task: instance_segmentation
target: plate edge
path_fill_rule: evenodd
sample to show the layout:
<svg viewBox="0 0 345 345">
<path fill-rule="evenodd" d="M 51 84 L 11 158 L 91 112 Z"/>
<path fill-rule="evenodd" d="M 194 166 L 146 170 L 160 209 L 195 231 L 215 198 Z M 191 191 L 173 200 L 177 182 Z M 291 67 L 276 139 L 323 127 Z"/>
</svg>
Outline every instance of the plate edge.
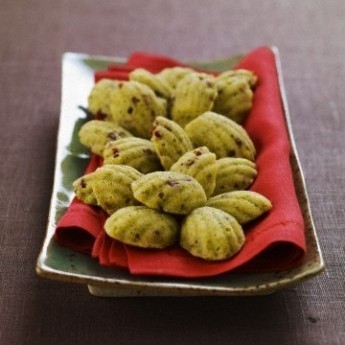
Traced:
<svg viewBox="0 0 345 345">
<path fill-rule="evenodd" d="M 208 292 L 215 291 L 224 293 L 224 295 L 231 295 L 235 296 L 244 295 L 259 295 L 266 291 L 272 291 L 272 284 L 276 287 L 274 290 L 291 285 L 312 277 L 322 272 L 325 266 L 317 235 L 315 230 L 311 212 L 309 199 L 307 193 L 305 193 L 308 209 L 313 225 L 313 230 L 320 260 L 320 265 L 298 275 L 292 280 L 284 281 L 284 279 L 270 284 L 265 284 L 261 287 L 251 288 L 210 288 L 190 285 L 187 281 L 188 288 L 182 284 L 170 283 L 173 286 L 159 286 L 159 289 L 173 289 L 197 291 L 202 292 L 206 290 Z M 49 243 L 47 237 L 49 230 L 49 222 L 52 210 L 52 202 L 54 195 L 52 194 L 48 216 L 48 222 L 44 241 L 36 263 L 36 271 L 39 276 L 46 278 L 70 282 L 90 285 L 123 286 L 133 289 L 144 288 L 152 288 L 149 283 L 144 283 L 128 281 L 114 280 L 104 281 L 108 278 L 99 278 L 100 280 L 95 279 L 95 277 L 87 277 L 71 273 L 59 273 L 60 271 L 52 269 L 44 264 L 42 256 L 44 249 Z M 275 56 L 275 61 L 278 73 L 278 77 L 281 97 L 287 126 L 290 138 L 290 144 L 295 156 L 302 178 L 303 185 L 306 191 L 305 182 L 298 155 L 295 142 L 293 136 L 290 118 L 287 105 L 287 101 L 283 83 L 280 57 L 278 48 L 271 45 L 271 49 Z M 87 58 L 98 59 L 106 61 L 123 63 L 126 59 L 125 58 L 109 57 L 101 55 L 92 55 L 80 53 L 67 52 L 62 55 L 62 63 L 65 59 L 72 58 Z M 58 141 L 61 130 L 61 115 L 59 119 L 58 134 L 56 140 Z M 54 178 L 54 189 L 56 180 L 57 164 L 55 164 Z M 57 154 L 55 158 L 55 163 L 57 162 Z M 61 87 L 63 89 L 63 81 Z"/>
</svg>

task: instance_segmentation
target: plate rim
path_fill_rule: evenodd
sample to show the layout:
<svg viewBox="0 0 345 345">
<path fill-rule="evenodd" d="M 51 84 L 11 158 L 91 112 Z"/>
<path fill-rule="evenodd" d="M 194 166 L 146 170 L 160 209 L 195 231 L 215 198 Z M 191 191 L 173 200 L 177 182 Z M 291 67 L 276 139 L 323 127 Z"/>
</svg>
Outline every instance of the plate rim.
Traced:
<svg viewBox="0 0 345 345">
<path fill-rule="evenodd" d="M 64 68 L 64 64 L 69 59 L 93 59 L 99 61 L 118 63 L 121 64 L 126 62 L 126 58 L 101 55 L 94 55 L 82 53 L 66 52 L 62 55 L 62 75 L 60 111 L 56 149 L 54 179 L 53 188 L 48 217 L 48 222 L 45 235 L 37 261 L 36 266 L 36 271 L 39 276 L 46 278 L 62 281 L 89 285 L 89 289 L 93 287 L 109 289 L 109 288 L 135 290 L 140 290 L 153 293 L 158 290 L 168 293 L 171 292 L 183 294 L 208 295 L 229 295 L 233 296 L 248 295 L 258 295 L 270 293 L 282 288 L 311 278 L 321 273 L 325 268 L 325 264 L 319 242 L 313 219 L 303 171 L 300 163 L 294 138 L 286 94 L 284 85 L 282 67 L 279 50 L 276 46 L 269 46 L 274 55 L 277 70 L 280 93 L 284 116 L 290 141 L 291 153 L 296 162 L 302 188 L 303 196 L 305 200 L 305 208 L 309 219 L 313 237 L 315 241 L 315 250 L 317 254 L 318 263 L 319 264 L 298 273 L 292 278 L 284 278 L 264 284 L 254 286 L 230 287 L 218 286 L 195 285 L 195 278 L 179 282 L 152 282 L 119 278 L 114 278 L 98 277 L 90 275 L 84 275 L 72 272 L 67 272 L 55 269 L 45 264 L 44 259 L 44 254 L 47 253 L 47 248 L 52 238 L 50 233 L 52 210 L 54 206 L 54 194 L 56 194 L 57 175 L 59 174 L 58 155 L 60 142 L 59 138 L 62 131 L 62 111 L 64 99 L 64 85 L 65 81 Z"/>
</svg>

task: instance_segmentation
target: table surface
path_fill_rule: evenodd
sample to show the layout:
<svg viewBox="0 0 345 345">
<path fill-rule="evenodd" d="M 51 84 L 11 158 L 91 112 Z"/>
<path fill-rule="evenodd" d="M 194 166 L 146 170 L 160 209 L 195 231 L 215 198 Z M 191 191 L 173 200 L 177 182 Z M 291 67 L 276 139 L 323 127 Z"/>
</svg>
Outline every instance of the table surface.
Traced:
<svg viewBox="0 0 345 345">
<path fill-rule="evenodd" d="M 164 1 L 146 0 L 54 1 L 50 0 L 24 1 L 1 0 L 0 35 L 1 155 L 4 159 L 1 165 L 0 236 L 0 344 L 193 344 L 344 344 L 345 333 L 344 316 L 345 275 L 343 267 L 345 260 L 344 244 L 345 150 L 344 128 L 345 50 L 345 2 L 340 0 L 318 1 L 313 0 L 213 1 Z M 291 118 L 298 150 L 305 176 L 315 223 L 326 265 L 326 271 L 317 277 L 269 296 L 232 298 L 228 297 L 178 298 L 173 297 L 104 299 L 91 296 L 85 286 L 46 280 L 35 275 L 35 266 L 44 236 L 52 187 L 60 98 L 61 54 L 66 51 L 122 56 L 138 50 L 164 54 L 183 60 L 207 60 L 249 51 L 260 45 L 276 45 L 280 49 Z"/>
</svg>

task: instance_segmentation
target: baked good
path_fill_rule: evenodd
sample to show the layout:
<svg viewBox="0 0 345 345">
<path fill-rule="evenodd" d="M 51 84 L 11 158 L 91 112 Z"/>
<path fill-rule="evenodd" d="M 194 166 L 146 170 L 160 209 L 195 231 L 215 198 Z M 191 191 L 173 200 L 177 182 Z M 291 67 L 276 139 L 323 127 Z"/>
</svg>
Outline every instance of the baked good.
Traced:
<svg viewBox="0 0 345 345">
<path fill-rule="evenodd" d="M 174 216 L 143 206 L 129 206 L 121 209 L 112 214 L 106 221 L 104 227 L 105 231 L 110 237 L 126 244 L 146 248 L 164 248 L 174 244 L 179 240 L 180 227 Z"/>
<path fill-rule="evenodd" d="M 214 102 L 212 110 L 217 113 L 224 115 L 236 122 L 242 124 L 244 122 L 252 107 L 253 101 L 253 92 L 249 84 L 245 79 L 235 78 L 230 78 L 226 79 L 220 79 L 216 80 L 217 92 L 217 96 Z"/>
<path fill-rule="evenodd" d="M 173 121 L 163 117 L 157 117 L 154 122 L 151 140 L 158 156 L 163 166 L 166 170 L 170 169 L 171 165 L 177 161 L 184 153 L 193 149 L 193 146 L 189 138 L 183 129 L 178 124 Z"/>
<path fill-rule="evenodd" d="M 111 95 L 110 112 L 111 121 L 115 122 L 129 131 L 135 136 L 145 138 L 150 138 L 152 129 L 152 123 L 157 116 L 166 116 L 167 110 L 167 102 L 164 98 L 157 97 L 153 90 L 146 85 L 135 81 L 129 81 L 127 82 L 121 82 L 118 89 L 114 90 Z"/>
<path fill-rule="evenodd" d="M 217 93 L 217 88 L 215 82 L 214 77 L 208 74 L 194 72 L 186 75 L 177 85 L 174 94 L 171 111 L 171 118 L 181 126 L 183 127 L 201 114 L 212 109 Z"/>
<path fill-rule="evenodd" d="M 159 160 L 155 152 L 153 144 L 148 140 L 136 137 L 132 137 L 109 142 L 108 142 L 103 152 L 104 164 L 127 165 L 132 167 L 145 174 L 154 171 L 161 170 L 161 165 Z"/>
<path fill-rule="evenodd" d="M 271 209 L 272 205 L 269 199 L 262 195 L 256 192 L 250 191 L 233 191 L 215 196 L 210 198 L 207 202 L 207 206 L 213 207 L 221 210 L 235 217 L 238 222 L 242 225 L 247 223 L 257 218 L 265 213 Z"/>
<path fill-rule="evenodd" d="M 236 190 L 245 190 L 252 184 L 254 180 L 257 175 L 256 164 L 248 159 L 242 158 L 233 158 L 227 157 L 216 160 L 215 164 L 217 168 L 216 180 L 216 184 L 213 195 L 215 195 Z"/>
<path fill-rule="evenodd" d="M 239 251 L 242 247 L 245 241 L 245 237 L 242 228 L 235 218 L 228 214 L 220 210 L 208 206 L 195 209 L 190 215 L 188 215 L 182 223 L 180 241 L 180 245 L 192 255 L 203 259 L 212 261 L 228 259 Z"/>
<path fill-rule="evenodd" d="M 209 197 L 213 194 L 216 184 L 217 169 L 216 160 L 216 155 L 210 152 L 206 146 L 200 147 L 190 151 L 181 156 L 177 162 L 173 164 L 169 171 L 171 171 L 183 173 L 191 176 L 201 184 L 205 192 L 207 197 Z"/>
<path fill-rule="evenodd" d="M 112 100 L 112 95 L 114 91 L 120 89 L 121 82 L 119 81 L 107 79 L 102 79 L 95 84 L 90 93 L 88 97 L 88 109 L 92 114 L 96 115 L 103 114 L 101 116 L 109 119 L 111 111 L 110 108 Z"/>
<path fill-rule="evenodd" d="M 222 115 L 211 112 L 205 112 L 189 123 L 185 128 L 187 134 L 195 146 L 207 146 L 209 150 L 217 155 L 217 158 L 232 157 L 242 157 L 254 161 L 256 152 L 255 147 L 246 130 L 240 125 Z"/>
<path fill-rule="evenodd" d="M 158 97 L 162 97 L 166 99 L 170 99 L 171 95 L 171 89 L 168 83 L 164 80 L 158 77 L 157 75 L 150 72 L 142 68 L 138 68 L 129 73 L 129 80 L 136 81 L 140 83 L 144 84 L 150 87 L 155 93 Z"/>
<path fill-rule="evenodd" d="M 132 183 L 133 194 L 136 199 L 147 206 L 154 209 L 162 210 L 168 213 L 177 214 L 189 214 L 193 209 L 206 205 L 206 195 L 201 185 L 196 180 L 189 176 L 181 173 L 167 171 L 163 172 L 154 172 L 141 177 Z"/>
<path fill-rule="evenodd" d="M 91 152 L 97 155 L 102 156 L 105 146 L 108 142 L 123 138 L 130 137 L 133 135 L 123 128 L 118 125 L 114 123 L 105 121 L 97 120 L 92 120 L 85 123 L 81 128 L 79 132 L 79 138 L 81 143 L 85 146 L 89 148 Z"/>
<path fill-rule="evenodd" d="M 183 79 L 186 75 L 194 72 L 194 70 L 190 68 L 186 67 L 176 67 L 166 68 L 157 74 L 157 77 L 169 85 L 171 89 L 175 89 L 179 81 Z"/>
<path fill-rule="evenodd" d="M 143 175 L 132 167 L 123 165 L 106 165 L 99 168 L 94 172 L 77 179 L 73 184 L 76 197 L 85 203 L 99 206 L 109 214 L 110 214 L 123 207 L 131 205 L 138 205 L 137 201 L 133 196 L 131 188 L 131 183 Z"/>
</svg>

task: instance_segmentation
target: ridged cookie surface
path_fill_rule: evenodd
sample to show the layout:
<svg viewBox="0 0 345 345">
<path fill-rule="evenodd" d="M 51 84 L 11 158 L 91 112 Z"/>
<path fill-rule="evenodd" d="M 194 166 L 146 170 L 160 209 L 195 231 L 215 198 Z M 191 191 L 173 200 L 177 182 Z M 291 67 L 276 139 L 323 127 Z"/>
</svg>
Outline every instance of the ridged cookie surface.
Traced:
<svg viewBox="0 0 345 345">
<path fill-rule="evenodd" d="M 202 207 L 194 210 L 191 214 L 187 216 L 182 225 L 180 240 L 180 245 L 194 256 L 213 261 L 218 260 L 223 260 L 229 258 L 238 252 L 242 247 L 245 241 L 245 237 L 242 228 L 235 218 L 220 210 L 209 207 Z"/>
<path fill-rule="evenodd" d="M 128 166 L 120 165 L 107 165 L 97 169 L 95 172 L 88 174 L 80 178 L 73 183 L 74 190 L 77 198 L 86 203 L 101 207 L 103 209 L 110 215 L 118 209 L 126 206 L 138 204 L 132 193 L 131 187 L 131 183 L 141 176 L 143 175 L 133 168 Z"/>
<path fill-rule="evenodd" d="M 110 109 L 112 101 L 112 95 L 114 91 L 119 89 L 121 82 L 113 80 L 106 79 L 102 79 L 94 85 L 89 95 L 88 100 L 88 109 L 92 114 L 96 115 L 100 113 L 107 118 L 109 118 L 111 111 Z"/>
<path fill-rule="evenodd" d="M 220 194 L 209 199 L 207 203 L 207 206 L 213 207 L 221 210 L 235 217 L 240 224 L 244 224 L 253 220 L 257 218 L 272 208 L 272 204 L 267 198 L 260 194 L 252 191 L 235 191 L 222 194 Z"/>
<path fill-rule="evenodd" d="M 144 138 L 151 138 L 152 123 L 157 116 L 165 116 L 167 112 L 167 102 L 165 99 L 157 97 L 152 89 L 146 85 L 133 81 L 129 81 L 127 82 L 121 82 L 118 89 L 113 92 L 111 98 L 110 113 L 112 121 L 116 122 L 121 126 L 130 131 L 133 135 Z"/>
<path fill-rule="evenodd" d="M 203 113 L 212 109 L 217 93 L 217 88 L 213 76 L 206 74 L 197 72 L 188 74 L 177 84 L 171 110 L 171 118 L 181 126 L 183 127 L 198 116 Z"/>
<path fill-rule="evenodd" d="M 132 135 L 128 131 L 116 124 L 111 122 L 96 120 L 91 120 L 84 124 L 81 128 L 79 132 L 79 137 L 82 144 L 90 149 L 93 153 L 97 155 L 102 156 L 105 145 L 110 141 L 116 140 L 122 138 L 131 137 Z"/>
<path fill-rule="evenodd" d="M 216 155 L 210 152 L 206 146 L 200 147 L 186 153 L 175 163 L 173 165 L 170 169 L 172 171 L 186 174 L 192 177 L 199 182 L 202 186 L 205 192 L 207 197 L 211 196 L 214 191 L 216 184 L 217 169 L 216 160 Z"/>
<path fill-rule="evenodd" d="M 158 97 L 162 97 L 166 99 L 170 99 L 171 95 L 171 89 L 168 83 L 154 74 L 142 68 L 138 68 L 133 71 L 129 73 L 129 80 L 137 81 L 138 82 L 146 85 L 150 87 L 155 93 Z"/>
<path fill-rule="evenodd" d="M 214 152 L 217 156 L 217 158 L 232 157 L 240 157 L 255 161 L 255 148 L 253 143 L 246 131 L 242 126 L 222 115 L 217 114 L 213 112 L 206 112 L 195 119 L 186 126 L 185 130 L 195 146 L 207 146 L 211 152 Z"/>
<path fill-rule="evenodd" d="M 175 122 L 163 117 L 157 117 L 154 124 L 151 140 L 154 146 L 156 152 L 163 166 L 166 170 L 170 169 L 171 165 L 177 161 L 184 153 L 193 149 L 193 146 L 189 138 L 183 129 Z"/>
<path fill-rule="evenodd" d="M 250 86 L 252 89 L 256 86 L 258 79 L 257 77 L 252 71 L 244 69 L 238 69 L 236 70 L 232 70 L 224 72 L 218 75 L 216 78 L 217 81 L 222 80 L 235 79 L 243 80 L 247 82 Z"/>
<path fill-rule="evenodd" d="M 212 110 L 217 113 L 224 115 L 238 123 L 242 124 L 244 122 L 252 107 L 253 101 L 253 93 L 248 82 L 244 80 L 236 78 L 229 78 L 227 79 L 216 80 L 216 84 L 218 93 L 213 106 Z"/>
<path fill-rule="evenodd" d="M 217 170 L 216 181 L 216 186 L 213 194 L 215 195 L 236 190 L 244 190 L 248 188 L 253 182 L 257 174 L 256 165 L 255 163 L 251 161 L 244 158 L 223 158 L 216 161 Z"/>
<path fill-rule="evenodd" d="M 191 68 L 183 67 L 174 67 L 170 68 L 166 68 L 157 74 L 157 77 L 167 83 L 170 87 L 170 88 L 175 89 L 179 81 L 183 79 L 186 75 L 194 72 Z"/>
<path fill-rule="evenodd" d="M 134 196 L 137 200 L 149 207 L 152 208 L 175 214 L 189 214 L 193 209 L 206 205 L 206 195 L 201 185 L 196 180 L 189 176 L 181 173 L 167 171 L 165 172 L 154 172 L 143 176 L 132 183 L 132 188 Z"/>
<path fill-rule="evenodd" d="M 98 168 L 95 172 L 95 178 L 92 184 L 94 194 L 97 200 L 97 204 L 109 214 L 110 214 L 123 207 L 131 205 L 137 205 L 138 203 L 133 196 L 131 189 L 131 183 L 142 176 L 142 174 L 130 166 L 120 165 L 108 165 Z"/>
<path fill-rule="evenodd" d="M 80 200 L 86 204 L 95 205 L 97 205 L 97 200 L 94 194 L 92 183 L 94 178 L 94 174 L 90 173 L 83 176 L 79 178 L 73 182 L 73 188 L 76 198 Z"/>
<path fill-rule="evenodd" d="M 117 240 L 130 245 L 147 248 L 164 248 L 174 244 L 178 241 L 180 230 L 177 220 L 173 216 L 142 206 L 128 206 L 117 211 L 106 220 L 104 228 L 107 234 L 111 237 Z"/>
<path fill-rule="evenodd" d="M 155 152 L 153 144 L 149 140 L 133 137 L 127 138 L 109 142 L 105 147 L 103 154 L 104 160 L 104 164 L 127 165 L 132 167 L 145 174 L 154 171 L 161 170 L 161 165 L 159 160 Z"/>
</svg>

